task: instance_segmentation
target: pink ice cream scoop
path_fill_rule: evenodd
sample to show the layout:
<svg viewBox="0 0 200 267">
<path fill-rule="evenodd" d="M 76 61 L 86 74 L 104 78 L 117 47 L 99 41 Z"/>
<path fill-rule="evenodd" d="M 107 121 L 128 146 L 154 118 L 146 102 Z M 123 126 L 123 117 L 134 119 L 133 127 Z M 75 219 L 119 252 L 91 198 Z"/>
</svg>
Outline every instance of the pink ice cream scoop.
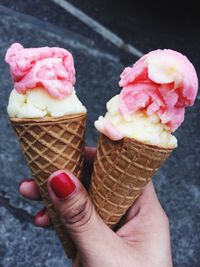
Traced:
<svg viewBox="0 0 200 267">
<path fill-rule="evenodd" d="M 24 48 L 20 43 L 14 43 L 8 50 L 5 57 L 5 60 L 10 66 L 11 75 L 14 82 L 14 86 L 16 90 L 20 93 L 24 94 L 28 90 L 32 89 L 36 87 L 41 87 L 45 89 L 51 96 L 58 99 L 62 99 L 71 94 L 75 83 L 75 75 L 74 62 L 71 53 L 66 50 L 62 48 L 54 47 L 30 48 Z"/>
<path fill-rule="evenodd" d="M 197 94 L 198 86 L 198 81 L 196 72 L 190 61 L 180 53 L 169 49 L 162 50 L 155 50 L 145 55 L 136 62 L 132 67 L 128 67 L 122 72 L 119 84 L 122 88 L 120 95 L 120 105 L 119 109 L 124 118 L 139 110 L 143 111 L 148 115 L 155 113 L 158 115 L 162 123 L 170 127 L 171 131 L 175 131 L 180 126 L 184 119 L 185 107 L 193 105 Z"/>
</svg>

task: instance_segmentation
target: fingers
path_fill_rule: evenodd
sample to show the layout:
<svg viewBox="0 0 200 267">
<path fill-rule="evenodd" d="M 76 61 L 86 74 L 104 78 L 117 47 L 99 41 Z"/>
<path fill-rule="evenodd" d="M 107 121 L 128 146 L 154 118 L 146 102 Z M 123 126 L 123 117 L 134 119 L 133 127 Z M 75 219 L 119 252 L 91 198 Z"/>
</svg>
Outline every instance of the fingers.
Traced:
<svg viewBox="0 0 200 267">
<path fill-rule="evenodd" d="M 62 222 L 71 236 L 78 249 L 84 253 L 84 254 L 88 252 L 92 247 L 97 246 L 98 251 L 102 242 L 101 241 L 103 237 L 108 236 L 111 231 L 103 222 L 97 214 L 95 210 L 91 200 L 87 192 L 78 179 L 71 174 L 65 171 L 57 171 L 50 176 L 48 182 L 48 186 L 49 194 L 58 215 L 59 215 Z"/>
<path fill-rule="evenodd" d="M 159 201 L 152 181 L 150 181 L 148 185 L 146 187 L 141 195 L 142 196 L 138 198 L 139 212 L 138 214 L 146 216 L 153 218 L 157 217 L 158 216 L 163 219 L 167 221 L 168 221 L 167 217 Z"/>
<path fill-rule="evenodd" d="M 143 207 L 145 207 L 151 205 L 152 201 L 155 205 L 156 202 L 158 205 L 158 199 L 155 191 L 154 186 L 152 181 L 150 181 L 144 189 L 141 195 L 138 200 L 139 203 L 140 201 L 140 205 L 141 203 Z"/>
<path fill-rule="evenodd" d="M 36 182 L 32 179 L 27 180 L 29 179 L 25 180 L 20 184 L 19 190 L 21 195 L 26 198 L 32 200 L 40 200 L 41 198 L 38 187 L 36 184 Z"/>
<path fill-rule="evenodd" d="M 132 206 L 128 211 L 125 217 L 124 223 L 125 222 L 127 222 L 137 215 L 139 212 L 142 213 L 148 212 L 150 208 L 155 207 L 155 205 L 160 205 L 152 182 L 151 180 L 144 189 L 142 193 Z"/>
<path fill-rule="evenodd" d="M 41 200 L 41 198 L 38 187 L 34 179 L 27 179 L 21 182 L 19 190 L 21 195 L 26 198 L 32 200 Z M 38 212 L 35 216 L 35 224 L 38 226 L 43 227 L 47 227 L 51 224 L 50 219 L 47 213 L 46 208 L 45 207 L 44 209 Z M 85 160 L 87 165 L 87 169 L 89 167 L 93 168 L 92 167 L 96 153 L 96 148 L 90 147 L 85 147 Z"/>
<path fill-rule="evenodd" d="M 121 228 L 117 230 L 118 235 L 122 235 L 125 233 L 123 232 L 129 233 L 133 231 L 137 232 L 143 231 L 146 229 L 147 233 L 149 230 L 149 236 L 153 229 L 158 233 L 158 229 L 161 229 L 168 233 L 169 224 L 168 219 L 157 197 L 152 181 L 150 181 L 140 196 L 129 210 L 126 215 L 124 221 L 124 223 Z M 144 227 L 145 224 L 146 228 Z"/>
<path fill-rule="evenodd" d="M 41 198 L 38 187 L 36 183 L 33 179 L 28 179 L 21 182 L 19 190 L 21 195 L 26 198 L 32 200 L 41 200 Z M 47 212 L 46 208 L 44 208 L 36 214 L 34 220 L 36 225 L 40 227 L 48 227 L 51 223 L 50 219 Z"/>
<path fill-rule="evenodd" d="M 51 222 L 47 212 L 46 208 L 43 208 L 42 210 L 38 212 L 35 216 L 35 224 L 40 227 L 44 227 L 45 228 L 51 225 Z"/>
<path fill-rule="evenodd" d="M 127 223 L 131 220 L 136 216 L 137 216 L 139 212 L 143 211 L 145 208 L 145 211 L 148 207 L 148 205 L 152 205 L 152 200 L 155 199 L 153 200 L 157 199 L 156 195 L 152 181 L 150 181 L 147 185 L 142 193 L 134 203 L 128 210 L 124 216 L 122 217 L 120 221 L 115 228 L 116 231 L 122 227 L 123 225 Z"/>
<path fill-rule="evenodd" d="M 32 200 L 41 200 L 41 198 L 38 187 L 34 179 L 27 179 L 21 182 L 19 190 L 21 195 L 26 198 Z M 92 167 L 96 153 L 96 148 L 92 147 L 85 147 L 85 161 L 87 165 Z"/>
</svg>

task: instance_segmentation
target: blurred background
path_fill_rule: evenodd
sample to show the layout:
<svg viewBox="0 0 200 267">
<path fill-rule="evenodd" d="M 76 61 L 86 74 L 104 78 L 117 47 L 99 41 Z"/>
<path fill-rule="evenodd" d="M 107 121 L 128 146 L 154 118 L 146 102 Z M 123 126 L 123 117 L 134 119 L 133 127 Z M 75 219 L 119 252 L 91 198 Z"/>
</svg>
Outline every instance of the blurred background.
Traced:
<svg viewBox="0 0 200 267">
<path fill-rule="evenodd" d="M 119 92 L 118 82 L 120 74 L 125 66 L 132 64 L 143 54 L 157 48 L 171 48 L 183 53 L 191 60 L 195 67 L 199 77 L 200 65 L 200 27 L 198 9 L 193 0 L 185 4 L 180 1 L 166 1 L 137 1 L 125 0 L 121 1 L 109 0 L 66 0 L 0 0 L 0 127 L 0 253 L 0 267 L 52 267 L 56 265 L 60 267 L 72 266 L 66 258 L 52 229 L 45 230 L 35 227 L 33 217 L 34 213 L 41 207 L 41 203 L 32 203 L 19 196 L 18 191 L 19 183 L 24 177 L 29 177 L 30 173 L 13 132 L 8 122 L 6 108 L 9 94 L 12 88 L 8 68 L 4 62 L 4 55 L 9 45 L 14 42 L 21 42 L 25 47 L 58 46 L 68 49 L 74 55 L 77 78 L 76 88 L 78 94 L 88 109 L 89 115 L 87 134 L 87 145 L 96 145 L 97 135 L 93 125 L 94 120 L 101 114 L 105 112 L 105 104 L 111 96 Z M 200 94 L 193 108 L 187 111 L 185 121 L 176 134 L 180 144 L 156 176 L 154 182 L 161 202 L 170 220 L 174 267 L 199 267 L 200 257 L 200 137 L 200 125 L 199 121 L 200 109 Z"/>
</svg>

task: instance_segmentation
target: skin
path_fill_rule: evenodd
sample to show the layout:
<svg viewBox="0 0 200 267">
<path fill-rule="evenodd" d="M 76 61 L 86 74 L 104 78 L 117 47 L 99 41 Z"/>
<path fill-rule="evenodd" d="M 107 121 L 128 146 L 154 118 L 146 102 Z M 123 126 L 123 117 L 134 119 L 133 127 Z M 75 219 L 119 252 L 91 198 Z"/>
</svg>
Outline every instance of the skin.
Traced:
<svg viewBox="0 0 200 267">
<path fill-rule="evenodd" d="M 100 267 L 104 266 L 113 267 L 119 267 L 123 266 L 130 267 L 172 267 L 171 247 L 170 242 L 169 221 L 157 198 L 152 181 L 148 184 L 143 192 L 119 223 L 115 232 L 108 228 L 98 215 L 95 210 L 86 190 L 76 177 L 68 173 L 76 186 L 75 191 L 68 197 L 63 200 L 57 198 L 50 186 L 50 182 L 54 175 L 64 171 L 61 170 L 54 173 L 49 177 L 48 184 L 49 194 L 54 206 L 62 221 L 77 247 L 79 255 L 79 263 L 74 263 L 73 266 L 80 266 L 80 261 L 82 267 Z M 33 200 L 40 200 L 40 194 L 34 180 L 26 180 L 20 184 L 20 194 L 26 198 Z M 47 227 L 51 224 L 47 211 L 36 213 L 35 220 L 36 225 L 42 227 Z M 86 148 L 85 153 L 86 170 L 91 172 L 96 150 L 93 148 Z M 86 187 L 90 183 L 86 181 Z"/>
</svg>

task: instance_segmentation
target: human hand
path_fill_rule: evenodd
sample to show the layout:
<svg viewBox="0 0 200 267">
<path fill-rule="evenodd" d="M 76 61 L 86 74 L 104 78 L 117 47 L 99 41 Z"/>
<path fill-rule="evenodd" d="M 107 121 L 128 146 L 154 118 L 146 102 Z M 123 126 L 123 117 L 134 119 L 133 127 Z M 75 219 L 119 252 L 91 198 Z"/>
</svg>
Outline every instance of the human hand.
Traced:
<svg viewBox="0 0 200 267">
<path fill-rule="evenodd" d="M 121 266 L 132 267 L 172 267 L 172 261 L 170 244 L 169 223 L 167 217 L 162 208 L 157 198 L 152 182 L 148 184 L 142 194 L 136 201 L 121 221 L 115 233 L 103 222 L 96 212 L 91 200 L 87 192 L 78 179 L 71 174 L 65 171 L 57 171 L 50 176 L 48 182 L 48 187 L 49 193 L 55 208 L 68 232 L 71 236 L 78 250 L 81 263 L 83 267 L 100 267 L 104 266 L 115 267 Z M 20 187 L 20 193 L 24 196 L 30 199 L 40 199 L 39 191 L 34 180 L 23 182 Z M 51 223 L 46 210 L 44 210 L 36 215 L 35 222 L 38 226 L 46 227 Z M 95 153 L 94 149 L 86 149 L 86 156 L 87 166 L 91 167 Z"/>
</svg>

